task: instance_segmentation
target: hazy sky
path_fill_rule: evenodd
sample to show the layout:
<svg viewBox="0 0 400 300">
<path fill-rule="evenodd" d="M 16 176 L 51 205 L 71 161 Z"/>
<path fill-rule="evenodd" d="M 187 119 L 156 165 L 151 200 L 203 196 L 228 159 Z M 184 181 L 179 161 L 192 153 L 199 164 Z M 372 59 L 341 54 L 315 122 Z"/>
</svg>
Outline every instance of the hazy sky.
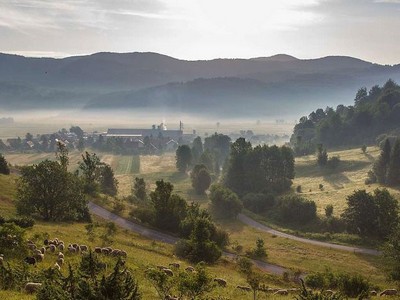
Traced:
<svg viewBox="0 0 400 300">
<path fill-rule="evenodd" d="M 141 51 L 158 52 L 185 59 L 207 59 L 221 57 L 247 57 L 267 56 L 279 53 L 286 53 L 302 58 L 310 58 L 331 55 L 348 55 L 379 63 L 392 64 L 400 64 L 400 0 L 199 0 L 0 0 L 0 52 L 16 53 L 32 56 L 54 56 L 59 57 L 77 54 L 85 54 L 102 51 L 128 52 Z"/>
</svg>

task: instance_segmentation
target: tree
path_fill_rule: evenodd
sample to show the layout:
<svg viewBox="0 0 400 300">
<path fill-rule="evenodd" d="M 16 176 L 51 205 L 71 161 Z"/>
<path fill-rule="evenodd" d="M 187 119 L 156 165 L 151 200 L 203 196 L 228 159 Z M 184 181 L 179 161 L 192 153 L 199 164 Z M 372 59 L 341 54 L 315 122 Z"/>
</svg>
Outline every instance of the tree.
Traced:
<svg viewBox="0 0 400 300">
<path fill-rule="evenodd" d="M 319 144 L 317 150 L 317 164 L 320 166 L 324 166 L 326 165 L 328 161 L 328 157 L 326 149 L 324 149 L 322 144 Z"/>
<path fill-rule="evenodd" d="M 85 148 L 85 143 L 83 138 L 81 138 L 83 137 L 79 138 L 77 146 L 77 148 L 81 153 Z"/>
<path fill-rule="evenodd" d="M 145 276 L 150 282 L 156 290 L 161 300 L 163 300 L 167 298 L 170 294 L 170 292 L 174 284 L 173 279 L 162 270 L 154 268 L 148 268 L 145 272 Z"/>
<path fill-rule="evenodd" d="M 25 251 L 26 247 L 25 234 L 25 230 L 22 228 L 12 223 L 5 223 L 0 225 L 0 253 L 5 254 L 11 256 L 23 255 Z"/>
<path fill-rule="evenodd" d="M 70 126 L 72 127 L 68 130 L 72 133 L 75 133 L 78 138 L 79 139 L 83 138 L 84 134 L 84 131 L 78 126 Z"/>
<path fill-rule="evenodd" d="M 396 185 L 400 184 L 400 139 L 397 139 L 393 147 L 391 152 L 390 159 L 387 170 L 387 183 L 390 185 Z"/>
<path fill-rule="evenodd" d="M 209 292 L 213 289 L 214 285 L 212 283 L 212 278 L 206 270 L 204 264 L 200 263 L 196 267 L 196 272 L 180 272 L 178 278 L 178 290 L 181 294 L 186 296 L 190 299 L 196 299 L 197 297 L 201 297 L 204 293 Z"/>
<path fill-rule="evenodd" d="M 400 225 L 397 225 L 397 226 L 395 230 L 393 230 L 384 246 L 384 255 L 387 259 L 388 260 L 388 264 L 386 265 L 391 266 L 390 267 L 388 271 L 390 279 L 391 279 L 398 282 L 400 281 Z"/>
<path fill-rule="evenodd" d="M 377 223 L 379 236 L 386 237 L 392 232 L 399 222 L 399 216 L 398 214 L 399 210 L 398 203 L 395 197 L 389 193 L 388 189 L 376 189 L 374 192 L 374 199 L 377 206 L 378 213 L 377 218 Z"/>
<path fill-rule="evenodd" d="M 368 96 L 367 92 L 367 88 L 365 87 L 363 87 L 358 90 L 356 95 L 355 98 L 354 103 L 355 101 L 355 106 L 357 106 L 361 104 L 364 99 Z"/>
<path fill-rule="evenodd" d="M 204 193 L 209 187 L 211 183 L 211 177 L 205 165 L 195 165 L 191 173 L 191 176 L 192 186 L 195 190 L 197 194 L 204 194 Z"/>
<path fill-rule="evenodd" d="M 213 185 L 210 190 L 210 195 L 209 197 L 211 201 L 211 206 L 213 211 L 217 216 L 225 218 L 235 218 L 242 210 L 243 206 L 237 195 L 229 189 L 224 187 L 220 185 Z"/>
<path fill-rule="evenodd" d="M 171 183 L 161 180 L 156 182 L 156 187 L 155 191 L 151 192 L 150 195 L 151 202 L 155 213 L 155 217 L 154 224 L 157 228 L 161 228 L 168 231 L 177 232 L 179 229 L 180 222 L 185 218 L 187 205 L 185 200 L 176 194 L 172 194 L 173 189 L 173 185 Z"/>
<path fill-rule="evenodd" d="M 57 146 L 56 157 L 60 164 L 64 170 L 66 172 L 69 164 L 69 158 L 68 149 L 65 144 L 61 142 L 57 142 Z"/>
<path fill-rule="evenodd" d="M 114 173 L 110 165 L 106 164 L 102 164 L 100 170 L 100 179 L 99 177 L 101 191 L 106 194 L 113 196 L 117 195 L 118 189 L 118 182 L 114 175 Z"/>
<path fill-rule="evenodd" d="M 376 232 L 377 222 L 378 208 L 373 196 L 364 190 L 357 190 L 351 195 L 347 197 L 347 207 L 342 215 L 342 217 L 346 222 L 350 231 L 358 233 L 363 236 L 374 234 Z"/>
<path fill-rule="evenodd" d="M 77 176 L 66 171 L 62 165 L 55 161 L 46 160 L 36 165 L 21 167 L 21 176 L 18 180 L 17 189 L 17 209 L 19 213 L 29 215 L 38 215 L 47 221 L 76 220 L 86 219 L 89 215 L 87 205 L 87 201 L 83 193 L 83 187 L 81 181 Z"/>
<path fill-rule="evenodd" d="M 280 217 L 283 221 L 301 224 L 305 224 L 310 221 L 316 219 L 316 205 L 314 201 L 308 200 L 302 197 L 297 195 L 287 196 L 281 199 L 278 205 L 278 212 Z"/>
<path fill-rule="evenodd" d="M 190 149 L 189 146 L 185 145 L 180 145 L 176 151 L 176 166 L 179 172 L 185 173 L 190 165 L 192 160 L 192 154 Z"/>
<path fill-rule="evenodd" d="M 263 258 L 267 256 L 264 239 L 258 238 L 256 242 L 256 247 L 253 251 L 253 255 L 257 258 Z"/>
<path fill-rule="evenodd" d="M 144 178 L 140 178 L 136 177 L 134 183 L 133 189 L 132 191 L 134 196 L 138 199 L 144 201 L 147 199 L 147 195 L 146 184 L 144 180 Z"/>
<path fill-rule="evenodd" d="M 84 177 L 85 184 L 84 189 L 85 189 L 85 193 L 92 194 L 96 193 L 98 189 L 98 185 L 97 181 L 99 176 L 98 167 L 100 164 L 100 160 L 96 154 L 95 153 L 91 154 L 86 151 L 85 154 L 82 154 L 82 160 L 79 164 L 79 168 L 82 172 Z"/>
<path fill-rule="evenodd" d="M 192 150 L 191 148 L 192 154 L 193 162 L 198 163 L 200 158 L 203 153 L 203 146 L 202 141 L 200 136 L 197 136 L 193 141 Z"/>
<path fill-rule="evenodd" d="M 380 155 L 377 161 L 374 165 L 374 166 L 373 170 L 379 183 L 384 184 L 386 183 L 387 179 L 387 172 L 390 161 L 391 153 L 391 145 L 389 139 L 386 139 Z"/>
<path fill-rule="evenodd" d="M 9 175 L 10 173 L 10 169 L 7 162 L 5 158 L 1 153 L 0 156 L 0 173 L 5 175 Z"/>
</svg>

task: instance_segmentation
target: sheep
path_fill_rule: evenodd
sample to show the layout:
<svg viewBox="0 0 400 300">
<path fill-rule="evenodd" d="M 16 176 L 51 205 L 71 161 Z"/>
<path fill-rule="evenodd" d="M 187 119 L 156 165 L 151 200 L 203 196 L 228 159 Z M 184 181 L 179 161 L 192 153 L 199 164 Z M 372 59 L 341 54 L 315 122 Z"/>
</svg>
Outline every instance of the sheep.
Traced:
<svg viewBox="0 0 400 300">
<path fill-rule="evenodd" d="M 88 251 L 88 249 L 89 249 L 87 245 L 80 245 L 80 250 L 83 251 Z"/>
<path fill-rule="evenodd" d="M 31 265 L 35 265 L 36 264 L 36 260 L 35 257 L 26 257 L 24 260 L 24 262 Z"/>
<path fill-rule="evenodd" d="M 42 284 L 40 283 L 39 283 L 30 282 L 26 283 L 25 287 L 25 291 L 30 294 L 31 294 L 37 291 L 41 288 Z"/>
<path fill-rule="evenodd" d="M 170 263 L 169 266 L 171 267 L 178 268 L 176 269 L 180 268 L 180 264 L 175 262 L 174 263 Z"/>
<path fill-rule="evenodd" d="M 64 254 L 61 252 L 59 252 L 58 257 L 59 258 L 64 258 Z"/>
<path fill-rule="evenodd" d="M 72 244 L 73 247 L 76 248 L 80 245 L 77 244 L 76 243 Z"/>
<path fill-rule="evenodd" d="M 191 266 L 189 266 L 185 268 L 185 271 L 190 272 L 194 272 L 195 270 L 195 268 Z"/>
<path fill-rule="evenodd" d="M 380 296 L 388 296 L 397 295 L 397 290 L 395 289 L 387 289 L 383 291 L 380 294 Z"/>
<path fill-rule="evenodd" d="M 45 247 L 41 247 L 41 249 L 40 250 L 42 254 L 45 254 L 46 250 L 46 248 Z"/>
<path fill-rule="evenodd" d="M 63 245 L 65 244 L 60 244 L 59 243 L 58 248 L 60 251 L 64 251 L 65 246 Z"/>
<path fill-rule="evenodd" d="M 169 269 L 166 267 L 161 265 L 157 265 L 156 268 L 160 270 Z"/>
<path fill-rule="evenodd" d="M 111 251 L 110 252 L 109 248 L 102 248 L 101 251 L 102 254 L 109 255 Z"/>
<path fill-rule="evenodd" d="M 166 268 L 162 270 L 165 274 L 172 277 L 174 275 L 172 270 L 167 268 Z"/>
<path fill-rule="evenodd" d="M 110 255 L 114 256 L 118 256 L 121 250 L 117 249 L 115 249 L 111 251 Z"/>
<path fill-rule="evenodd" d="M 60 243 L 59 242 L 58 238 L 56 238 L 54 239 L 54 243 L 56 246 Z"/>
<path fill-rule="evenodd" d="M 286 289 L 282 289 L 277 291 L 273 294 L 276 295 L 288 295 L 288 291 Z"/>
<path fill-rule="evenodd" d="M 220 286 L 222 287 L 226 287 L 227 283 L 226 280 L 225 280 L 221 278 L 215 278 L 214 281 L 215 282 Z"/>
<path fill-rule="evenodd" d="M 58 257 L 60 258 L 58 258 L 56 263 L 61 267 L 64 263 L 64 258 Z"/>
<path fill-rule="evenodd" d="M 49 249 L 50 251 L 54 253 L 56 250 L 56 246 L 54 244 L 50 244 Z"/>
<path fill-rule="evenodd" d="M 377 296 L 377 292 L 375 290 L 371 290 L 373 291 L 370 291 L 370 295 L 373 296 Z"/>
<path fill-rule="evenodd" d="M 76 248 L 72 247 L 69 247 L 68 249 L 70 253 L 76 253 L 77 251 L 76 252 Z"/>
<path fill-rule="evenodd" d="M 31 250 L 35 250 L 37 248 L 35 244 L 31 243 L 33 244 L 28 244 L 28 248 Z"/>
<path fill-rule="evenodd" d="M 49 245 L 49 240 L 47 239 L 44 240 L 44 245 L 47 245 L 45 246 Z"/>
<path fill-rule="evenodd" d="M 53 267 L 55 268 L 53 269 L 56 269 L 60 271 L 61 269 L 60 265 L 56 262 Z"/>
<path fill-rule="evenodd" d="M 236 288 L 244 291 L 251 291 L 251 288 L 246 286 L 242 286 L 238 285 L 237 287 L 236 285 Z"/>
<path fill-rule="evenodd" d="M 97 253 L 101 254 L 102 252 L 102 251 L 101 247 L 95 247 L 94 252 Z"/>
<path fill-rule="evenodd" d="M 42 250 L 37 249 L 35 250 L 34 250 L 33 254 L 36 255 L 44 254 L 40 251 Z"/>
<path fill-rule="evenodd" d="M 33 257 L 35 258 L 37 262 L 42 262 L 44 259 L 44 254 L 40 253 L 41 254 L 37 254 Z"/>
</svg>

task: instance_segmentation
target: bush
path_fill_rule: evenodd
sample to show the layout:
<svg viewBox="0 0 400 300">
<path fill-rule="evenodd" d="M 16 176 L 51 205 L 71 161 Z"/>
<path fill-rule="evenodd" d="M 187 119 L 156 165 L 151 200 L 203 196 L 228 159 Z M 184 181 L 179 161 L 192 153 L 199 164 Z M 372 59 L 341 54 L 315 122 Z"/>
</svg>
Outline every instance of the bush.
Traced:
<svg viewBox="0 0 400 300">
<path fill-rule="evenodd" d="M 273 207 L 275 203 L 275 197 L 271 194 L 253 193 L 249 193 L 244 196 L 242 200 L 244 207 L 255 213 L 258 213 L 263 212 L 267 209 Z"/>
<path fill-rule="evenodd" d="M 301 185 L 298 185 L 296 188 L 296 192 L 299 193 L 303 192 L 302 191 L 302 189 Z"/>
<path fill-rule="evenodd" d="M 131 210 L 130 215 L 132 217 L 133 217 L 137 219 L 142 223 L 150 225 L 154 223 L 155 214 L 153 209 L 150 207 L 144 206 L 140 206 L 142 207 L 138 207 Z"/>
<path fill-rule="evenodd" d="M 330 232 L 337 233 L 344 232 L 346 228 L 346 224 L 345 221 L 339 218 L 333 216 L 329 216 L 331 217 L 328 217 L 324 220 L 326 229 L 327 230 Z"/>
<path fill-rule="evenodd" d="M 314 201 L 311 201 L 296 195 L 292 196 L 288 196 L 281 199 L 278 205 L 278 212 L 280 217 L 283 221 L 288 222 L 303 224 L 307 223 L 312 220 L 316 219 L 316 206 Z"/>
<path fill-rule="evenodd" d="M 349 297 L 354 298 L 362 294 L 364 294 L 368 292 L 370 288 L 370 283 L 365 278 L 360 275 L 339 274 L 338 277 L 338 287 L 340 291 L 344 294 Z"/>
<path fill-rule="evenodd" d="M 210 197 L 213 212 L 219 217 L 228 218 L 235 218 L 241 211 L 243 206 L 237 195 L 229 189 L 224 187 L 220 185 L 213 185 L 211 188 L 209 199 Z"/>
<path fill-rule="evenodd" d="M 319 189 L 322 190 L 323 190 L 324 187 L 323 184 L 319 184 Z"/>
<path fill-rule="evenodd" d="M 311 288 L 316 289 L 321 289 L 325 288 L 326 284 L 325 279 L 325 274 L 320 272 L 315 272 L 317 273 L 312 273 L 306 276 L 305 281 L 306 285 Z"/>
<path fill-rule="evenodd" d="M 327 217 L 331 217 L 333 214 L 333 206 L 332 204 L 328 204 L 325 208 L 325 216 Z"/>
</svg>

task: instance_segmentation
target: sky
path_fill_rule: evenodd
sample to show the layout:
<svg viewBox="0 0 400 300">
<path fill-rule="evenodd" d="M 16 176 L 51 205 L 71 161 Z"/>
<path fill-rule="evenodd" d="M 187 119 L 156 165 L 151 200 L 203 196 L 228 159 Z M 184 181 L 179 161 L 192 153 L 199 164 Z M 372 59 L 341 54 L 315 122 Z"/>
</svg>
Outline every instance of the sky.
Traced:
<svg viewBox="0 0 400 300">
<path fill-rule="evenodd" d="M 191 60 L 221 58 L 245 58 L 267 56 L 283 53 L 302 58 L 313 58 L 331 55 L 342 55 L 351 56 L 381 64 L 400 64 L 400 0 L 198 0 L 0 0 L 0 52 L 21 54 L 28 56 L 38 56 L 61 57 L 106 51 L 117 52 L 157 52 L 178 58 Z"/>
</svg>

